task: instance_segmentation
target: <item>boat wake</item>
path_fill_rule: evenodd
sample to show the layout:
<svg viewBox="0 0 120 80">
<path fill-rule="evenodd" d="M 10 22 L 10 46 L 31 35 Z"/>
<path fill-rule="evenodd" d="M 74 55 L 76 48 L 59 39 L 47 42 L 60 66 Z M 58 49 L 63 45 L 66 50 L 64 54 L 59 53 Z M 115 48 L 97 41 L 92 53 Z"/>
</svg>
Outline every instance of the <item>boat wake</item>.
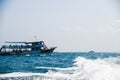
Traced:
<svg viewBox="0 0 120 80">
<path fill-rule="evenodd" d="M 34 67 L 37 69 L 48 69 L 49 71 L 45 73 L 31 73 L 15 72 L 11 73 L 3 74 L 0 75 L 0 79 L 5 79 L 12 80 L 10 79 L 17 80 L 21 79 L 24 80 L 120 80 L 120 75 L 119 77 L 120 71 L 120 58 L 113 58 L 97 59 L 87 59 L 82 57 L 78 57 L 73 61 L 75 62 L 73 67 L 65 68 L 48 67 Z"/>
</svg>

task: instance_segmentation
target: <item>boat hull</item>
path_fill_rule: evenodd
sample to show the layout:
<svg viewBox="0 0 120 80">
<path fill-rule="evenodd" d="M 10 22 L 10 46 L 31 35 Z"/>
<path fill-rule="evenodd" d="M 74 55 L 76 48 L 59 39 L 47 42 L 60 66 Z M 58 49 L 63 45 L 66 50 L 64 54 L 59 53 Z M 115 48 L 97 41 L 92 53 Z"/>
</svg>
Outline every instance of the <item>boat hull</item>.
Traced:
<svg viewBox="0 0 120 80">
<path fill-rule="evenodd" d="M 44 50 L 32 51 L 16 51 L 6 52 L 2 52 L 1 50 L 0 55 L 1 56 L 14 55 L 20 55 L 33 54 L 50 54 L 54 51 L 56 47 L 55 47 L 48 49 Z"/>
</svg>

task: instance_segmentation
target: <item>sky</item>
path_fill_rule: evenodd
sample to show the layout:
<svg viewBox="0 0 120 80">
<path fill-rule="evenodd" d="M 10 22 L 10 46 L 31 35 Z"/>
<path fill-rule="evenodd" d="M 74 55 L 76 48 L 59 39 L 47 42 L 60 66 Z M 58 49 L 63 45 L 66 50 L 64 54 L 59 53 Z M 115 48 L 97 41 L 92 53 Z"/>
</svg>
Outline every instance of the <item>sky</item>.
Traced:
<svg viewBox="0 0 120 80">
<path fill-rule="evenodd" d="M 91 50 L 93 50 L 97 52 L 120 52 L 120 23 L 119 6 L 119 0 L 0 0 L 0 45 L 1 45 L 6 41 L 37 41 L 42 40 L 45 41 L 46 45 L 49 47 L 57 46 L 57 49 L 54 51 L 63 52 L 87 52 Z M 36 35 L 37 40 L 35 38 Z"/>
</svg>

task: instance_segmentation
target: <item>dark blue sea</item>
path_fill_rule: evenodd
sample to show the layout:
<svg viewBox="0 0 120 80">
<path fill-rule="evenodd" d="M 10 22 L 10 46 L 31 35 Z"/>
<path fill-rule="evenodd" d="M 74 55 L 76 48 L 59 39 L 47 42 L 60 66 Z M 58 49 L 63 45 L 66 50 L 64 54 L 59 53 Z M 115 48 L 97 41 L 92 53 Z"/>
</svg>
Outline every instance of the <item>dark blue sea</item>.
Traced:
<svg viewBox="0 0 120 80">
<path fill-rule="evenodd" d="M 33 55 L 9 56 L 0 56 L 0 80 L 120 80 L 120 53 L 105 53 L 101 52 L 97 53 L 77 52 L 55 52 L 50 55 L 38 55 L 40 54 Z"/>
</svg>

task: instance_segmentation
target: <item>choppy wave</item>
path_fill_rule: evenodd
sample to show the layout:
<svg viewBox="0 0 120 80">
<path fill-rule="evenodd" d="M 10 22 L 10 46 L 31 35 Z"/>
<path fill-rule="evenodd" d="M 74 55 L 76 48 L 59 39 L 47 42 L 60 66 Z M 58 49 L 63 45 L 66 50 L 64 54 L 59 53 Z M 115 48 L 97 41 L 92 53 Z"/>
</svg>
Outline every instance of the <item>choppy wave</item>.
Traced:
<svg viewBox="0 0 120 80">
<path fill-rule="evenodd" d="M 120 68 L 119 61 L 120 63 L 120 58 L 113 58 L 97 59 L 87 59 L 82 57 L 78 57 L 73 61 L 75 62 L 73 67 L 66 68 L 62 68 L 48 67 L 34 67 L 37 69 L 48 69 L 49 71 L 45 73 L 31 73 L 15 72 L 11 73 L 3 74 L 0 75 L 0 79 L 7 79 L 12 80 L 10 79 L 17 80 L 21 79 L 24 80 L 29 80 L 27 79 L 32 80 L 120 80 Z"/>
</svg>

